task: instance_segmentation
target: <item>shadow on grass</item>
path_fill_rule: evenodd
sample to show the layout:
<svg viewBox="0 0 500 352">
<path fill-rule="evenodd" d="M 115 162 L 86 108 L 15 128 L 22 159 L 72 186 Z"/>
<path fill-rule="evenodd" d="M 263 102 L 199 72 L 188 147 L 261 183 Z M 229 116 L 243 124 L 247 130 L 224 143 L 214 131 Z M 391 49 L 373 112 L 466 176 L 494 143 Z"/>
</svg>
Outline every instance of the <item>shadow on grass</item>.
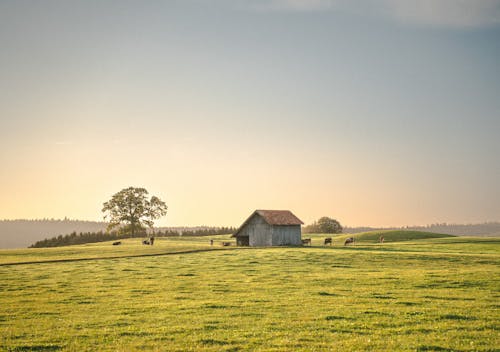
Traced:
<svg viewBox="0 0 500 352">
<path fill-rule="evenodd" d="M 439 317 L 439 319 L 444 320 L 477 320 L 477 318 L 470 316 L 466 316 L 454 314 L 447 314 Z"/>
<path fill-rule="evenodd" d="M 209 339 L 203 339 L 199 340 L 199 342 L 204 345 L 217 345 L 221 346 L 223 345 L 227 345 L 231 344 L 230 342 L 221 340 Z"/>
<path fill-rule="evenodd" d="M 461 352 L 461 350 L 453 349 L 452 349 L 445 347 L 429 345 L 422 345 L 418 347 L 416 351 L 419 352 L 429 351 L 440 352 Z"/>
<path fill-rule="evenodd" d="M 41 351 L 46 352 L 51 351 L 55 351 L 63 349 L 63 347 L 59 345 L 48 344 L 46 345 L 27 345 L 17 346 L 7 351 L 11 352 L 32 351 Z"/>
<path fill-rule="evenodd" d="M 329 321 L 340 320 L 352 320 L 352 319 L 347 317 L 339 316 L 329 315 L 331 316 L 327 316 L 326 315 L 325 320 Z"/>
</svg>

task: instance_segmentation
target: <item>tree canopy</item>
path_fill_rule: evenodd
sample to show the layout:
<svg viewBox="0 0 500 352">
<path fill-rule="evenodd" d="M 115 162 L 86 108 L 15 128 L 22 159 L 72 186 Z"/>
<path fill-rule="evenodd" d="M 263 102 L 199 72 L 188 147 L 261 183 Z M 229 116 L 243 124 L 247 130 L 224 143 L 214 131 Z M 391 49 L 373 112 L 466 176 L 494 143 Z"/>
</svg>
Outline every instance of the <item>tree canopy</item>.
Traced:
<svg viewBox="0 0 500 352">
<path fill-rule="evenodd" d="M 104 221 L 109 221 L 108 231 L 118 227 L 122 233 L 129 234 L 131 237 L 139 232 L 144 232 L 146 226 L 152 228 L 154 224 L 154 220 L 166 215 L 168 207 L 162 200 L 155 196 L 148 198 L 149 192 L 144 188 L 129 187 L 113 195 L 111 199 L 103 204 Z"/>
<path fill-rule="evenodd" d="M 305 233 L 329 233 L 333 234 L 342 233 L 343 229 L 340 223 L 336 220 L 325 216 L 320 218 L 320 219 L 305 227 L 304 230 Z"/>
</svg>

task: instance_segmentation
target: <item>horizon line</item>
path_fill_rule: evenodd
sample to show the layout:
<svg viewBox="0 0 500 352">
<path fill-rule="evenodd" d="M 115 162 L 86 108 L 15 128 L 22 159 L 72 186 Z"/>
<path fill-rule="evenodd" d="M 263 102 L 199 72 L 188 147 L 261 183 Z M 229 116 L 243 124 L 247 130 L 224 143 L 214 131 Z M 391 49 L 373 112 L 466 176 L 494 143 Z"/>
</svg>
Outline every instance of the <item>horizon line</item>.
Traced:
<svg viewBox="0 0 500 352">
<path fill-rule="evenodd" d="M 442 226 L 467 226 L 491 224 L 500 224 L 500 220 L 485 220 L 487 221 L 479 222 L 460 223 L 452 222 L 450 223 L 446 222 L 442 222 L 430 223 L 422 225 L 403 225 L 399 226 L 395 225 L 385 226 L 363 225 L 342 225 L 343 228 L 366 228 L 383 229 L 406 228 L 419 227 Z M 105 224 L 109 222 L 101 220 L 94 220 L 74 219 L 65 217 L 63 218 L 30 218 L 0 219 L 0 222 L 17 221 L 61 221 L 88 222 L 101 223 Z M 239 227 L 240 225 L 205 225 L 167 225 L 153 226 L 153 228 L 169 228 L 184 227 L 188 228 L 197 227 Z"/>
</svg>

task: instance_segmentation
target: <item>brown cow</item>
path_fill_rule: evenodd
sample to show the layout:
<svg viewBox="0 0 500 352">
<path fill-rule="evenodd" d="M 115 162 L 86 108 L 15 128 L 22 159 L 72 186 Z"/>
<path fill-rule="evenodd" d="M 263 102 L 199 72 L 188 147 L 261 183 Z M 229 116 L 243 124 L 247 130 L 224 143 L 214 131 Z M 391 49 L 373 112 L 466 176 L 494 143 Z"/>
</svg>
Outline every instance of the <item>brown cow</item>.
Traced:
<svg viewBox="0 0 500 352">
<path fill-rule="evenodd" d="M 349 244 L 354 244 L 355 240 L 354 237 L 349 237 L 351 238 L 347 238 L 344 243 L 344 247 L 345 246 Z"/>
<path fill-rule="evenodd" d="M 307 245 L 307 243 L 310 247 L 312 242 L 311 239 L 312 238 L 305 238 L 307 239 L 302 239 L 302 243 L 303 245 Z"/>
</svg>

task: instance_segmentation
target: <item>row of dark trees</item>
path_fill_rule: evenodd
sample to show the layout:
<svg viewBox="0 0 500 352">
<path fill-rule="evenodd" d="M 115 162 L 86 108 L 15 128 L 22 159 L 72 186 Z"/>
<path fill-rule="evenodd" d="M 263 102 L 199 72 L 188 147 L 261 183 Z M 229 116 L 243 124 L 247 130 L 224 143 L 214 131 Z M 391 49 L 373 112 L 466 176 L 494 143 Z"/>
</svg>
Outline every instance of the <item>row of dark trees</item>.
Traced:
<svg viewBox="0 0 500 352">
<path fill-rule="evenodd" d="M 185 230 L 181 232 L 174 231 L 170 230 L 170 234 L 165 233 L 164 237 L 165 236 L 180 236 L 178 235 L 187 236 L 211 236 L 216 235 L 231 234 L 235 232 L 237 228 L 233 227 L 215 227 L 211 228 L 205 228 L 193 230 Z M 161 236 L 163 235 L 158 235 Z"/>
<path fill-rule="evenodd" d="M 29 248 L 36 248 L 55 247 L 109 241 L 130 238 L 130 234 L 125 234 L 119 231 L 107 232 L 99 231 L 97 232 L 75 232 L 65 235 L 61 235 L 39 241 L 31 245 Z M 232 234 L 236 229 L 232 227 L 212 227 L 193 230 L 183 231 L 168 229 L 152 232 L 148 232 L 143 228 L 135 231 L 134 237 L 148 236 L 163 237 L 186 236 L 209 236 L 223 234 Z"/>
<path fill-rule="evenodd" d="M 117 232 L 108 233 L 101 231 L 96 232 L 81 232 L 79 233 L 75 232 L 65 235 L 61 235 L 46 239 L 38 241 L 30 246 L 29 248 L 34 248 L 55 247 L 72 245 L 90 243 L 100 242 L 113 240 L 125 238 L 126 236 Z"/>
</svg>

